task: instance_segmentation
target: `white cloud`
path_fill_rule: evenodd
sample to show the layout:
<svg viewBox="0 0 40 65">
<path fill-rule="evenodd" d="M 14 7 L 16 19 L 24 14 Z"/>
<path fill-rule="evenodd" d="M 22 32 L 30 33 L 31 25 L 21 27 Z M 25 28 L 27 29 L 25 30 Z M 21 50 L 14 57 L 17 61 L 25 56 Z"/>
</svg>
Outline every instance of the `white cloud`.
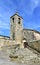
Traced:
<svg viewBox="0 0 40 65">
<path fill-rule="evenodd" d="M 30 5 L 30 10 L 28 11 L 30 15 L 31 14 L 32 14 L 35 8 L 38 6 L 39 2 L 38 0 L 31 0 Z"/>
<path fill-rule="evenodd" d="M 39 4 L 40 0 L 31 0 L 31 4 L 32 12 Z"/>
<path fill-rule="evenodd" d="M 27 6 L 27 3 L 26 5 L 23 9 L 25 13 L 29 14 L 29 15 L 33 13 L 34 9 L 39 5 L 40 0 L 30 0 L 30 2 Z M 26 10 L 25 11 L 25 9 L 26 9 Z"/>
<path fill-rule="evenodd" d="M 34 8 L 38 6 L 39 2 L 39 0 L 31 0 L 32 3 Z"/>
</svg>

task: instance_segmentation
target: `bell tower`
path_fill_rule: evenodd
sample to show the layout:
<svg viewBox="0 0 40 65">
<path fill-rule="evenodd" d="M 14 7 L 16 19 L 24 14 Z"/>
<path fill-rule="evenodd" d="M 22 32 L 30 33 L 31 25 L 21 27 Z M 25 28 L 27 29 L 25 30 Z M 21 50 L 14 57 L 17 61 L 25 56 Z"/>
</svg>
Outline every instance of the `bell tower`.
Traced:
<svg viewBox="0 0 40 65">
<path fill-rule="evenodd" d="M 18 43 L 22 42 L 22 36 L 23 38 L 22 33 L 23 27 L 22 23 L 23 19 L 21 16 L 19 16 L 17 12 L 12 16 L 10 18 L 10 39 L 14 40 Z"/>
</svg>

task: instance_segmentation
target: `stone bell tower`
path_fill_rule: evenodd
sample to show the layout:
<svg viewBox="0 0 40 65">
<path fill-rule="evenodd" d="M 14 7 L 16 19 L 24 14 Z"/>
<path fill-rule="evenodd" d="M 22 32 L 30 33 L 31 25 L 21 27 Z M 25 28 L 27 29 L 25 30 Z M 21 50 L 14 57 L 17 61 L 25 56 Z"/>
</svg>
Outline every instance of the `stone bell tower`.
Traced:
<svg viewBox="0 0 40 65">
<path fill-rule="evenodd" d="M 22 33 L 23 28 L 22 24 L 23 18 L 20 16 L 19 16 L 17 12 L 12 16 L 10 18 L 10 39 L 15 40 L 17 44 L 18 43 L 21 43 L 22 41 L 22 36 L 23 38 Z"/>
</svg>

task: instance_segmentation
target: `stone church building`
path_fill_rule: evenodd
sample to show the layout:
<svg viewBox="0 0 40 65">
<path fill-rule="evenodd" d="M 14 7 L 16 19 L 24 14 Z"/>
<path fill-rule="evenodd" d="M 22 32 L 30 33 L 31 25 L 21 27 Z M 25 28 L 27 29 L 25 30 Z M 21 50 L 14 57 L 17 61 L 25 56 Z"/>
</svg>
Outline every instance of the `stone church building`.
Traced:
<svg viewBox="0 0 40 65">
<path fill-rule="evenodd" d="M 40 39 L 40 33 L 38 31 L 35 30 L 31 30 L 31 29 L 25 29 L 23 28 L 23 18 L 21 16 L 19 16 L 17 12 L 14 15 L 10 17 L 10 39 L 15 40 L 17 43 L 20 43 L 23 42 L 24 39 L 26 41 L 28 42 L 28 41 L 32 41 L 32 40 L 39 40 Z M 38 36 L 36 37 L 36 36 Z M 37 38 L 37 37 L 39 37 Z M 27 36 L 28 35 L 28 36 Z"/>
<path fill-rule="evenodd" d="M 19 16 L 17 12 L 12 16 L 10 18 L 10 37 L 6 36 L 1 36 L 0 34 L 0 47 L 4 45 L 8 45 L 17 44 L 21 44 L 21 47 L 24 43 L 25 42 L 29 42 L 37 40 L 40 40 L 40 32 L 36 31 L 37 30 L 28 29 L 24 29 L 23 26 L 23 18 L 20 16 Z M 25 24 L 26 24 L 26 23 L 25 22 Z"/>
</svg>

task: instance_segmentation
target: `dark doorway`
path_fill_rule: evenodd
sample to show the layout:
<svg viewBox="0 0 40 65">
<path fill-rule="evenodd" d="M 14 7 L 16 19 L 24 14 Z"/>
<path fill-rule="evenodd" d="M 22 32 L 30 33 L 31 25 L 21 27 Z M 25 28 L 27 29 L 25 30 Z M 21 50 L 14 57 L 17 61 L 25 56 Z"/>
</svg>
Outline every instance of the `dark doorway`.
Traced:
<svg viewBox="0 0 40 65">
<path fill-rule="evenodd" d="M 28 44 L 27 42 L 24 42 L 24 48 L 27 48 Z"/>
</svg>

